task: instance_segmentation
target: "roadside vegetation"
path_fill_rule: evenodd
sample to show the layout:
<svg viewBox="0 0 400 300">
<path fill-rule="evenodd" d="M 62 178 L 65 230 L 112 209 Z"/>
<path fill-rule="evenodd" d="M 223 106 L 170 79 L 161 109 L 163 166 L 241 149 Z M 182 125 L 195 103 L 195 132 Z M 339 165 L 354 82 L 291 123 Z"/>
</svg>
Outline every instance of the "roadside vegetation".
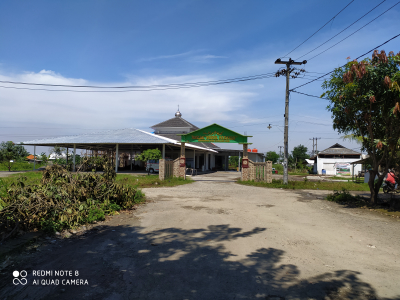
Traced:
<svg viewBox="0 0 400 300">
<path fill-rule="evenodd" d="M 142 188 L 161 187 L 171 187 L 181 185 L 188 184 L 194 181 L 186 176 L 186 181 L 182 178 L 171 177 L 164 180 L 160 180 L 158 175 L 152 175 L 138 176 L 126 174 L 117 174 L 116 182 L 126 185 Z"/>
<path fill-rule="evenodd" d="M 23 161 L 16 161 L 10 164 L 7 162 L 1 162 L 0 165 L 0 171 L 28 171 L 33 170 L 33 163 L 31 163 Z M 46 165 L 42 163 L 36 163 L 35 166 L 35 170 Z M 10 166 L 10 170 L 9 168 Z"/>
<path fill-rule="evenodd" d="M 332 194 L 328 195 L 326 199 L 329 201 L 338 203 L 339 204 L 344 205 L 349 208 L 360 208 L 369 209 L 380 213 L 386 215 L 398 218 L 400 218 L 400 207 L 397 206 L 396 196 L 391 197 L 389 201 L 383 202 L 385 201 L 379 201 L 378 203 L 374 204 L 371 203 L 369 198 L 364 197 L 357 195 L 351 195 L 349 191 L 345 189 L 340 190 L 342 191 L 335 190 Z"/>
<path fill-rule="evenodd" d="M 332 190 L 332 191 L 345 189 L 352 191 L 370 191 L 367 183 L 342 182 L 318 181 L 311 181 L 306 179 L 302 181 L 289 181 L 287 185 L 283 184 L 283 180 L 279 180 L 273 179 L 271 183 L 252 181 L 244 181 L 238 180 L 237 183 L 245 185 L 255 186 L 269 188 L 294 189 L 299 189 L 322 190 Z"/>
<path fill-rule="evenodd" d="M 28 172 L 28 176 L 22 175 L 12 178 L 5 178 L 1 179 L 0 198 L 0 227 L 1 241 L 22 231 L 41 230 L 53 232 L 76 227 L 83 224 L 92 223 L 99 220 L 104 220 L 106 215 L 111 215 L 120 210 L 132 208 L 136 204 L 144 201 L 144 194 L 135 186 L 116 182 L 116 174 L 107 157 L 102 160 L 104 170 L 102 174 L 93 172 L 83 173 L 71 173 L 58 164 L 48 167 L 42 172 Z"/>
</svg>

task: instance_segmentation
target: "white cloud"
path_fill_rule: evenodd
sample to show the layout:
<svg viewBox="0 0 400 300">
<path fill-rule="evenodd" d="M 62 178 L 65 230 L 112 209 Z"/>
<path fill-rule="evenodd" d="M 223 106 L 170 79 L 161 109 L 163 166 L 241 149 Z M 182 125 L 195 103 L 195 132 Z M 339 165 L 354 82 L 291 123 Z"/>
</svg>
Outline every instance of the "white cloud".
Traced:
<svg viewBox="0 0 400 300">
<path fill-rule="evenodd" d="M 194 51 L 189 51 L 177 54 L 167 55 L 163 55 L 152 57 L 139 59 L 138 62 L 146 62 L 158 60 L 168 59 L 172 59 L 184 57 L 187 57 L 194 54 L 199 52 L 203 50 L 192 50 Z"/>
</svg>

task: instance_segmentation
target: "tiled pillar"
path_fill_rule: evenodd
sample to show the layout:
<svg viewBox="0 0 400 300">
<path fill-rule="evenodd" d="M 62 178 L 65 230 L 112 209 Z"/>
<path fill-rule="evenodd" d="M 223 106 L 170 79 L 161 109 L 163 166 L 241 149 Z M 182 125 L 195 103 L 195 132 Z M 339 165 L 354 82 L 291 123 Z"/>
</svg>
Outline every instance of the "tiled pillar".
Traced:
<svg viewBox="0 0 400 300">
<path fill-rule="evenodd" d="M 160 159 L 159 162 L 159 179 L 161 180 L 165 180 L 165 159 Z"/>
<path fill-rule="evenodd" d="M 243 144 L 243 151 L 242 168 L 242 181 L 247 181 L 249 180 L 249 176 L 250 168 L 243 167 L 243 160 L 248 160 L 248 144 Z"/>
</svg>

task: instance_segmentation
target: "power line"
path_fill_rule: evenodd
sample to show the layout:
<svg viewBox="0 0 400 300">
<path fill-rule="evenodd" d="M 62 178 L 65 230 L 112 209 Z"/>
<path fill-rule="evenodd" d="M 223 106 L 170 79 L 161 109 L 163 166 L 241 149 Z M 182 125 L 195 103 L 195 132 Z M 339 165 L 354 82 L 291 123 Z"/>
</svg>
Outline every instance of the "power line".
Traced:
<svg viewBox="0 0 400 300">
<path fill-rule="evenodd" d="M 400 34 L 397 35 L 393 37 L 381 44 L 377 46 L 365 53 L 357 57 L 356 60 L 357 60 L 362 57 L 368 54 L 378 48 L 386 44 L 392 40 L 400 36 Z M 325 75 L 320 76 L 317 78 L 301 85 L 294 88 L 289 91 L 294 92 L 294 90 L 306 85 L 315 81 L 318 79 L 325 77 L 325 76 L 330 74 L 334 72 L 336 70 L 333 70 L 329 72 L 324 74 Z M 347 66 L 346 65 L 347 63 L 342 66 L 341 67 Z"/>
<path fill-rule="evenodd" d="M 387 0 L 383 0 L 383 1 L 369 11 L 357 20 L 338 33 L 323 43 L 317 47 L 313 49 L 296 59 L 297 60 L 303 57 L 319 48 L 325 44 L 330 41 L 334 38 L 339 35 L 346 30 L 362 19 L 386 1 Z"/>
<path fill-rule="evenodd" d="M 12 84 L 19 85 L 42 86 L 51 87 L 58 87 L 81 88 L 86 88 L 109 89 L 146 89 L 157 89 L 182 88 L 213 85 L 235 82 L 252 80 L 261 79 L 269 77 L 272 77 L 274 73 L 270 73 L 262 74 L 228 79 L 200 82 L 187 83 L 173 84 L 159 85 L 137 86 L 104 86 L 82 85 L 60 85 L 41 83 L 15 82 L 16 81 L 0 81 L 0 83 Z M 51 91 L 71 91 L 69 90 L 49 90 Z M 36 90 L 47 90 L 49 89 L 33 89 Z M 0 86 L 6 88 L 11 88 L 13 87 Z M 79 91 L 82 92 L 94 92 L 92 91 Z M 19 89 L 28 89 L 26 88 L 18 88 Z M 103 92 L 108 92 L 106 91 L 100 91 Z M 115 92 L 114 90 L 110 92 Z"/>
<path fill-rule="evenodd" d="M 331 99 L 326 98 L 322 98 L 318 96 L 308 94 L 300 92 L 298 92 L 293 90 L 290 92 L 292 92 L 304 95 L 311 97 L 313 97 L 321 99 L 329 100 Z"/>
<path fill-rule="evenodd" d="M 289 52 L 284 56 L 282 57 L 287 57 L 287 55 L 288 55 L 297 49 L 311 38 L 316 34 L 328 24 L 334 19 L 343 11 L 353 2 L 355 1 L 353 0 L 349 3 L 341 10 L 332 18 L 326 23 L 315 32 L 309 37 L 304 41 L 292 50 Z"/>
<path fill-rule="evenodd" d="M 307 60 L 310 60 L 320 55 L 334 47 L 342 42 L 362 29 L 373 22 L 374 21 L 393 8 L 400 3 L 400 1 L 394 5 L 378 16 L 363 26 L 346 37 L 333 45 L 330 47 L 321 52 L 314 56 Z"/>
</svg>

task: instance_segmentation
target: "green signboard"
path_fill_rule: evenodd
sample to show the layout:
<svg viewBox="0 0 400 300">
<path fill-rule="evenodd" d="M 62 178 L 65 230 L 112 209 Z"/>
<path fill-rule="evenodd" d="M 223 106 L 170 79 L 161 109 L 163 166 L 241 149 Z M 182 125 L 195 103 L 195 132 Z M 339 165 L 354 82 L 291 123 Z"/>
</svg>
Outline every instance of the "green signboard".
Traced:
<svg viewBox="0 0 400 300">
<path fill-rule="evenodd" d="M 214 123 L 214 124 L 205 127 L 189 133 L 181 135 L 181 142 L 186 142 L 190 143 L 199 142 L 222 143 L 234 143 L 247 144 L 247 138 L 252 136 L 245 136 L 233 131 Z"/>
</svg>

